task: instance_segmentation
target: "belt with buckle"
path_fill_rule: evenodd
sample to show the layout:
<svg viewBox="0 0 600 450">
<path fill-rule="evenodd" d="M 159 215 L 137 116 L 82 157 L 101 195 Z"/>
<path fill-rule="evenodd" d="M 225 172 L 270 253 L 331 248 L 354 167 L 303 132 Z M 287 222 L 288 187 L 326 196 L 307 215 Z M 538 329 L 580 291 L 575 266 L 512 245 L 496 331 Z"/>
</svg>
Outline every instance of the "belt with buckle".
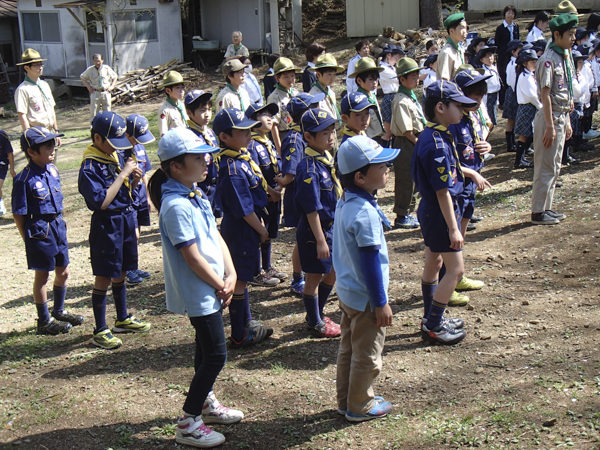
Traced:
<svg viewBox="0 0 600 450">
<path fill-rule="evenodd" d="M 57 218 L 61 216 L 62 212 L 58 212 L 60 213 L 50 214 L 34 214 L 31 216 L 33 220 L 42 220 L 47 222 L 51 222 Z"/>
</svg>

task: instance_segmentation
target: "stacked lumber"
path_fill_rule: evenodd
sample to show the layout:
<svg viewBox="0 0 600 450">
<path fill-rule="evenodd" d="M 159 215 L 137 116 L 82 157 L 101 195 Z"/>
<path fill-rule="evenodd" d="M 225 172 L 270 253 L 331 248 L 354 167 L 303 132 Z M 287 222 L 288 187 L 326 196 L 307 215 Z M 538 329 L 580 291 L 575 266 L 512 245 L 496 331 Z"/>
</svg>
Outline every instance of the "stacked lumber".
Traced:
<svg viewBox="0 0 600 450">
<path fill-rule="evenodd" d="M 119 78 L 112 93 L 112 103 L 130 103 L 145 100 L 160 94 L 162 89 L 162 81 L 165 74 L 170 70 L 174 70 L 180 73 L 186 81 L 193 81 L 200 77 L 200 72 L 188 66 L 192 63 L 183 63 L 176 58 L 166 63 L 144 69 L 138 69 L 128 72 Z"/>
</svg>

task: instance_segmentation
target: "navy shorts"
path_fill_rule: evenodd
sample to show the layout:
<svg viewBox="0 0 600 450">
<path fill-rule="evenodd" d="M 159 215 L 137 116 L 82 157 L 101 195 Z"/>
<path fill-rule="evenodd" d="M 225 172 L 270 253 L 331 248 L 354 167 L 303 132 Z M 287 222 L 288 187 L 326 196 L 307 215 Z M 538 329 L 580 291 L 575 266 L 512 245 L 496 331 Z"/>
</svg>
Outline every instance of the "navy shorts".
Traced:
<svg viewBox="0 0 600 450">
<path fill-rule="evenodd" d="M 291 184 L 290 186 L 286 188 L 284 195 L 283 204 L 283 214 L 285 222 L 285 226 L 288 227 L 296 228 L 300 219 L 300 218 L 295 208 L 293 194 L 293 188 Z"/>
<path fill-rule="evenodd" d="M 0 179 L 3 180 L 5 179 L 8 171 L 9 165 L 7 161 L 0 161 Z"/>
<path fill-rule="evenodd" d="M 300 260 L 302 269 L 305 273 L 324 274 L 330 273 L 332 268 L 332 247 L 333 227 L 326 231 L 324 233 L 329 248 L 330 256 L 326 259 L 317 259 L 317 243 L 313 233 L 309 225 L 304 223 L 304 221 L 300 221 L 296 232 Z"/>
<path fill-rule="evenodd" d="M 258 246 L 255 251 L 248 251 L 241 253 L 235 253 L 231 252 L 232 261 L 237 274 L 237 280 L 248 282 L 253 281 L 254 277 L 260 273 L 260 251 Z"/>
<path fill-rule="evenodd" d="M 25 226 L 26 228 L 26 239 L 25 241 L 28 269 L 42 271 L 52 271 L 57 267 L 64 267 L 69 265 L 67 234 L 67 227 L 61 215 L 51 221 L 27 219 Z"/>
<path fill-rule="evenodd" d="M 130 207 L 121 212 L 101 211 L 93 212 L 91 223 L 89 241 L 93 275 L 112 278 L 121 278 L 121 273 L 138 269 L 138 248 L 136 234 L 136 227 L 135 211 Z"/>
<path fill-rule="evenodd" d="M 467 186 L 467 183 L 462 193 L 457 196 L 458 213 L 460 214 L 461 218 L 471 219 L 473 217 L 475 205 L 476 188 L 476 184 L 474 182 L 470 182 Z"/>
<path fill-rule="evenodd" d="M 269 233 L 269 238 L 273 239 L 278 237 L 279 228 L 280 224 L 281 212 L 281 201 L 277 202 L 268 202 L 267 208 L 269 215 L 265 221 L 265 225 Z"/>
<path fill-rule="evenodd" d="M 147 204 L 145 208 L 141 208 L 136 211 L 137 225 L 138 227 L 143 226 L 151 226 L 150 212 L 148 207 Z"/>
<path fill-rule="evenodd" d="M 450 248 L 451 243 L 449 236 L 449 231 L 441 210 L 437 204 L 431 205 L 422 199 L 417 210 L 417 216 L 421 229 L 425 244 L 433 253 L 445 253 L 462 251 Z M 460 229 L 460 216 L 457 205 L 455 202 L 454 209 L 459 229 Z"/>
</svg>

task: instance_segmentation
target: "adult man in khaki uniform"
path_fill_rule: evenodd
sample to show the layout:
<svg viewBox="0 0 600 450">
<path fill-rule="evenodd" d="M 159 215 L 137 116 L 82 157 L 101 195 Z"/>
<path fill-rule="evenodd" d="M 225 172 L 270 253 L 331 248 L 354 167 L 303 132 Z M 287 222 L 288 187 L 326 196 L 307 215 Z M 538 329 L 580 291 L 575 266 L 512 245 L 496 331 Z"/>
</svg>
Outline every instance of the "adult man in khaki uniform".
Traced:
<svg viewBox="0 0 600 450">
<path fill-rule="evenodd" d="M 460 45 L 460 43 L 466 40 L 468 32 L 466 22 L 463 13 L 456 13 L 447 17 L 444 24 L 449 36 L 446 43 L 441 49 L 438 57 L 436 74 L 438 80 L 452 80 L 461 65 L 465 64 L 464 51 Z"/>
<path fill-rule="evenodd" d="M 93 55 L 94 65 L 87 68 L 80 76 L 87 88 L 90 94 L 90 123 L 97 114 L 102 111 L 111 111 L 111 96 L 110 92 L 113 90 L 117 80 L 117 74 L 108 66 L 103 64 L 103 57 L 99 54 Z"/>
<path fill-rule="evenodd" d="M 23 132 L 34 126 L 40 126 L 59 133 L 56 117 L 54 109 L 55 103 L 50 87 L 45 81 L 40 79 L 43 72 L 43 62 L 47 59 L 42 59 L 39 53 L 32 49 L 26 49 L 22 56 L 22 62 L 17 64 L 23 66 L 26 73 L 25 79 L 18 87 L 15 92 L 14 99 L 19 119 Z M 60 147 L 60 138 L 56 138 L 56 145 Z"/>
<path fill-rule="evenodd" d="M 572 108 L 573 96 L 572 78 L 575 74 L 569 61 L 571 48 L 575 40 L 575 34 L 578 23 L 577 15 L 563 14 L 551 19 L 549 26 L 552 33 L 552 42 L 537 62 L 535 74 L 538 86 L 538 90 L 543 106 L 536 114 L 534 122 L 534 175 L 532 193 L 532 224 L 556 224 L 565 219 L 566 215 L 552 211 L 553 196 L 556 182 L 559 175 L 565 140 L 570 139 L 572 132 L 569 115 Z"/>
</svg>

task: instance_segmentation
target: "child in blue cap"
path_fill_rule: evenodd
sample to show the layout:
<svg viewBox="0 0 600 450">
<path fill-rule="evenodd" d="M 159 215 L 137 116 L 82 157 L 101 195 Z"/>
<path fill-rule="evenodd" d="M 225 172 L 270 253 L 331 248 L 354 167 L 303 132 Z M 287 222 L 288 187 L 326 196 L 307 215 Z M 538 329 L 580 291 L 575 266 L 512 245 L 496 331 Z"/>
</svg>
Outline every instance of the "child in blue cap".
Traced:
<svg viewBox="0 0 600 450">
<path fill-rule="evenodd" d="M 207 156 L 220 149 L 206 143 L 189 129 L 175 128 L 168 131 L 159 142 L 158 156 L 161 162 L 161 170 L 157 170 L 150 180 L 150 196 L 159 213 L 159 223 L 163 253 L 166 299 L 167 309 L 177 314 L 187 313 L 196 332 L 196 346 L 194 362 L 194 375 L 183 408 L 183 416 L 177 422 L 176 443 L 205 448 L 212 447 L 225 443 L 225 436 L 208 428 L 205 424 L 232 424 L 242 420 L 243 412 L 221 406 L 213 391 L 213 385 L 226 362 L 227 352 L 222 316 L 223 310 L 230 304 L 236 282 L 236 272 L 227 246 L 219 233 L 206 195 L 198 188 L 198 184 L 207 176 Z"/>
<path fill-rule="evenodd" d="M 376 105 L 369 102 L 369 98 L 364 94 L 360 92 L 355 92 L 346 95 L 342 100 L 341 105 L 341 116 L 342 120 L 345 124 L 341 131 L 342 137 L 341 143 L 344 143 L 348 138 L 359 135 L 366 135 L 366 132 L 369 127 L 371 118 L 371 109 L 377 109 Z"/>
<path fill-rule="evenodd" d="M 337 204 L 335 215 L 333 261 L 337 276 L 336 288 L 342 313 L 340 347 L 338 352 L 336 381 L 338 412 L 354 423 L 382 417 L 391 411 L 393 405 L 373 393 L 373 381 L 379 375 L 382 365 L 382 354 L 387 326 L 391 326 L 393 314 L 388 301 L 389 269 L 389 258 L 382 222 L 385 217 L 373 195 L 376 190 L 384 188 L 388 180 L 391 162 L 401 153 L 399 149 L 384 148 L 366 136 L 356 136 L 348 139 L 341 145 L 337 154 L 337 166 L 344 194 Z"/>
<path fill-rule="evenodd" d="M 132 203 L 132 192 L 141 180 L 142 172 L 133 158 L 126 159 L 117 151 L 130 149 L 131 145 L 126 136 L 127 125 L 125 119 L 113 112 L 100 112 L 93 118 L 91 132 L 92 142 L 84 152 L 83 159 L 79 174 L 78 188 L 92 214 L 89 241 L 92 270 L 95 278 L 92 294 L 92 303 L 96 326 L 93 335 L 93 344 L 106 349 L 114 349 L 122 346 L 122 341 L 112 334 L 106 323 L 107 288 L 112 285 L 112 291 L 115 303 L 117 318 L 112 333 L 147 332 L 151 325 L 136 318 L 127 311 L 125 278 L 128 271 L 137 270 L 138 256 L 135 213 Z"/>
<path fill-rule="evenodd" d="M 51 132 L 43 127 L 36 126 L 26 130 L 21 137 L 21 147 L 27 158 L 28 163 L 24 170 L 14 178 L 12 194 L 12 209 L 15 223 L 25 244 L 28 268 L 35 271 L 33 290 L 33 295 L 38 314 L 37 327 L 38 334 L 55 335 L 68 332 L 73 327 L 84 322 L 84 316 L 68 314 L 63 310 L 69 272 L 69 262 L 66 224 L 62 216 L 63 206 L 62 188 L 58 171 L 52 163 L 55 157 L 55 139 L 65 135 Z M 46 286 L 50 271 L 56 272 L 53 289 L 54 307 L 51 316 L 47 307 L 47 293 Z"/>
</svg>

